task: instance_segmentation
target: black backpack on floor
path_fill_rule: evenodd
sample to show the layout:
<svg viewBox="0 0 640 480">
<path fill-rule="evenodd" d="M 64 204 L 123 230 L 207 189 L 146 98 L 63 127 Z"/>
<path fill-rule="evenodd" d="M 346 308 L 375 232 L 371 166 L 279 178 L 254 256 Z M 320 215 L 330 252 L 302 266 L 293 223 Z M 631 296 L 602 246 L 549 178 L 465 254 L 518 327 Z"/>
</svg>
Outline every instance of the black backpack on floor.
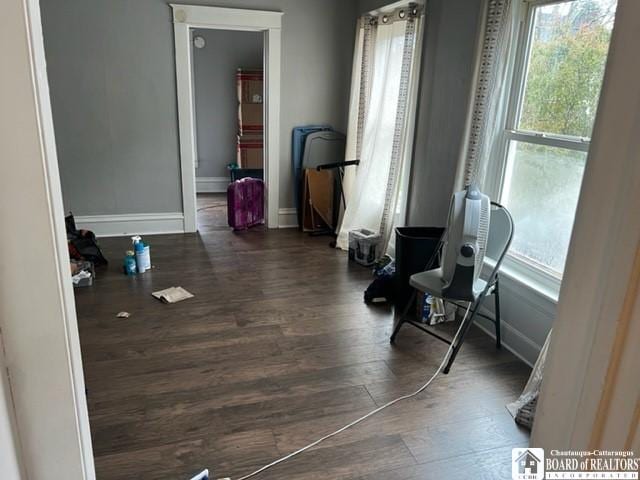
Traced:
<svg viewBox="0 0 640 480">
<path fill-rule="evenodd" d="M 84 260 L 92 262 L 96 266 L 109 264 L 107 260 L 102 253 L 98 244 L 94 233 L 88 230 L 77 230 L 74 218 L 71 212 L 65 219 L 70 258 L 77 260 Z"/>
</svg>

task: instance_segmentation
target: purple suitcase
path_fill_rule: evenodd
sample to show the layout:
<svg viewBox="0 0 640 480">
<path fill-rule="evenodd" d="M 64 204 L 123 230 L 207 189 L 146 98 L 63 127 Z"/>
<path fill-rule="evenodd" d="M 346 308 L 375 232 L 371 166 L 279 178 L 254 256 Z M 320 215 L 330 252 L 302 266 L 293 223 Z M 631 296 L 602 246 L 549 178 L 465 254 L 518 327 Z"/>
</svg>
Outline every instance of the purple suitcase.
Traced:
<svg viewBox="0 0 640 480">
<path fill-rule="evenodd" d="M 227 194 L 228 224 L 235 230 L 242 230 L 260 224 L 264 224 L 264 183 L 261 179 L 250 178 L 246 177 L 234 182 L 228 185 Z"/>
</svg>

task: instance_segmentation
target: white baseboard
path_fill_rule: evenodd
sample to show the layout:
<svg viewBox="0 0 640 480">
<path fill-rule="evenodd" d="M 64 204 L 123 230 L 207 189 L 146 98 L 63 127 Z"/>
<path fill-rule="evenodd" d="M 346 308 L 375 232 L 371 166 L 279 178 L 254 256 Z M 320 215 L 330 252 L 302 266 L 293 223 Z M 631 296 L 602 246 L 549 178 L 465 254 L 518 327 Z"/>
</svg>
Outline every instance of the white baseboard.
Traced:
<svg viewBox="0 0 640 480">
<path fill-rule="evenodd" d="M 278 223 L 279 228 L 298 228 L 297 208 L 280 208 L 278 211 L 279 220 Z"/>
<path fill-rule="evenodd" d="M 225 193 L 230 182 L 229 177 L 196 177 L 196 193 Z"/>
<path fill-rule="evenodd" d="M 184 233 L 184 216 L 182 212 L 168 213 L 128 214 L 104 215 L 76 216 L 75 221 L 78 228 L 91 230 L 99 237 L 110 237 L 143 234 L 147 235 L 154 234 Z"/>
<path fill-rule="evenodd" d="M 534 342 L 502 319 L 501 324 L 501 345 L 529 366 L 533 367 L 542 347 Z M 490 321 L 481 317 L 476 317 L 474 324 L 492 338 L 495 339 L 495 325 Z"/>
<path fill-rule="evenodd" d="M 513 275 L 507 267 L 500 270 L 500 286 L 502 342 L 506 349 L 531 366 L 535 363 L 549 331 L 552 327 L 556 314 L 557 302 L 544 292 L 528 284 L 526 280 Z M 485 319 L 478 317 L 474 323 L 491 336 L 495 338 L 495 328 L 493 323 Z M 492 296 L 484 302 L 480 312 L 494 318 L 494 300 Z"/>
</svg>

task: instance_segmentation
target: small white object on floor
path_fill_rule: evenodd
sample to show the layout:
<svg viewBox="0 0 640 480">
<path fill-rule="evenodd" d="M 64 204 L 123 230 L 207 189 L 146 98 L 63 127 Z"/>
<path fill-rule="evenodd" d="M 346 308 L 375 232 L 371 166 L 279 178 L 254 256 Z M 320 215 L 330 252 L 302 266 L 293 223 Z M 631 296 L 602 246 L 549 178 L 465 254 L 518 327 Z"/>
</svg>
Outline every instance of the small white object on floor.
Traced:
<svg viewBox="0 0 640 480">
<path fill-rule="evenodd" d="M 129 318 L 131 314 L 130 313 L 125 311 L 121 311 L 116 315 L 118 319 L 119 318 Z"/>
<path fill-rule="evenodd" d="M 91 273 L 87 271 L 83 270 L 72 276 L 72 280 L 74 284 L 78 284 L 84 279 L 92 278 L 91 277 Z"/>
<path fill-rule="evenodd" d="M 152 296 L 160 300 L 164 303 L 175 303 L 194 297 L 194 295 L 189 292 L 181 287 L 171 287 L 166 289 L 158 291 L 152 293 Z"/>
<path fill-rule="evenodd" d="M 206 469 L 191 479 L 192 480 L 209 480 L 209 471 Z"/>
</svg>

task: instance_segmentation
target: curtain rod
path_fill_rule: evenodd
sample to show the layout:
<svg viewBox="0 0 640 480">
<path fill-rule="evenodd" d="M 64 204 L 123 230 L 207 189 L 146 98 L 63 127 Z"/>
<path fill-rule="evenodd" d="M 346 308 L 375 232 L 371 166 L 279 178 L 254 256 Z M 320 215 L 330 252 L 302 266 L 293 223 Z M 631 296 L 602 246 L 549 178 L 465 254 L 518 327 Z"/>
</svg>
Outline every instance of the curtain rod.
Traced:
<svg viewBox="0 0 640 480">
<path fill-rule="evenodd" d="M 362 15 L 366 15 L 377 16 L 383 14 L 392 12 L 400 8 L 405 8 L 412 4 L 418 5 L 424 7 L 426 0 L 401 0 L 382 6 L 378 7 L 367 12 Z"/>
<path fill-rule="evenodd" d="M 419 16 L 422 12 L 424 5 L 412 2 L 410 3 L 398 2 L 382 10 L 374 10 L 362 16 L 361 18 L 373 25 L 381 23 L 383 24 L 390 23 L 401 20 L 411 20 Z M 398 4 L 398 8 L 394 6 Z M 395 7 L 393 9 L 389 7 Z"/>
</svg>

